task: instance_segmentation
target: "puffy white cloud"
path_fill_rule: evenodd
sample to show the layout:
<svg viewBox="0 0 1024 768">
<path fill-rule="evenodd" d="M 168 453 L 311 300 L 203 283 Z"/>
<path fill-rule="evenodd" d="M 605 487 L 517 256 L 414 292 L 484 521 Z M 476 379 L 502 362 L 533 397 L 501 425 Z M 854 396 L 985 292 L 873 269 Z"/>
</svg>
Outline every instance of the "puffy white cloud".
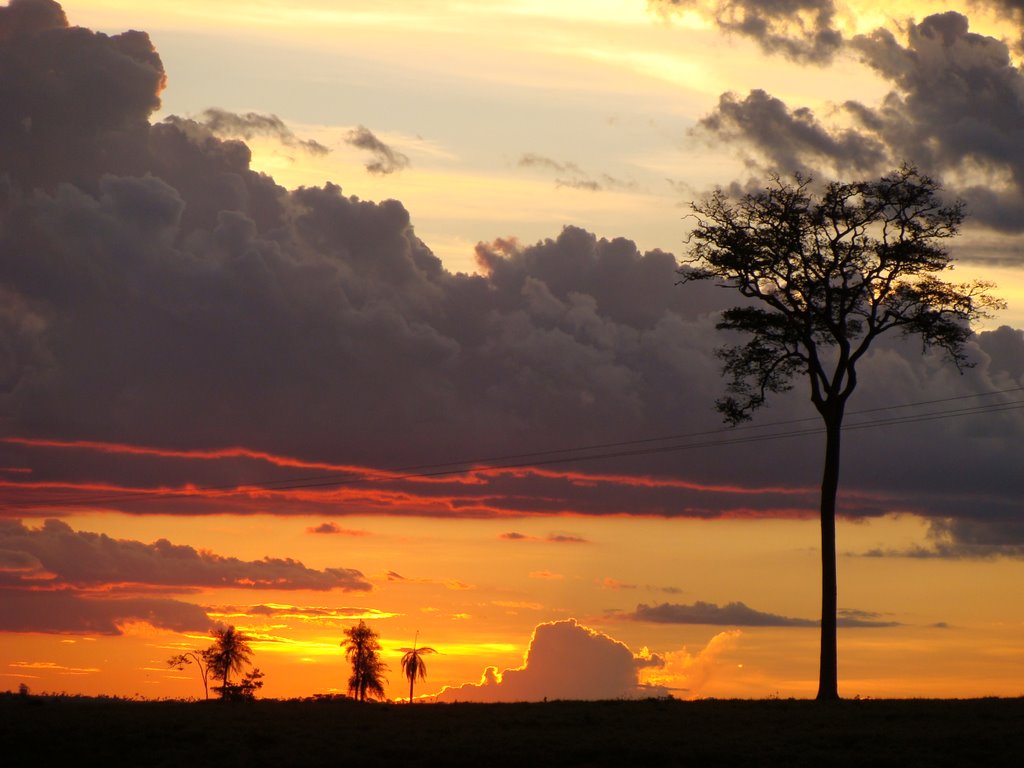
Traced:
<svg viewBox="0 0 1024 768">
<path fill-rule="evenodd" d="M 522 667 L 498 672 L 495 667 L 487 667 L 479 683 L 445 688 L 437 697 L 439 701 L 493 702 L 536 701 L 562 699 L 597 700 L 668 695 L 664 687 L 641 684 L 638 679 L 639 669 L 662 663 L 659 659 L 634 655 L 627 646 L 607 635 L 579 624 L 575 619 L 540 624 L 535 629 Z"/>
</svg>

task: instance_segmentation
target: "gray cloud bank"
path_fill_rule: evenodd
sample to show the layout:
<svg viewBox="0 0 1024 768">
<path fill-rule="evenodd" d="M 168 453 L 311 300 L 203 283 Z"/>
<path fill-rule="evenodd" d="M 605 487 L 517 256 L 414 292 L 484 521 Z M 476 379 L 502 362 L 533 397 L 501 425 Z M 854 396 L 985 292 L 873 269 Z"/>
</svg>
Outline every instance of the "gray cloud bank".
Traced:
<svg viewBox="0 0 1024 768">
<path fill-rule="evenodd" d="M 121 634 L 124 623 L 141 622 L 176 631 L 205 631 L 213 624 L 201 606 L 161 595 L 168 593 L 187 593 L 209 588 L 366 591 L 372 588 L 359 571 L 341 568 L 311 569 L 292 559 L 268 558 L 251 562 L 200 551 L 161 539 L 149 544 L 76 530 L 58 520 L 48 520 L 39 528 L 28 528 L 17 521 L 0 519 L 0 595 L 5 609 L 0 612 L 0 631 L 59 633 Z"/>
<path fill-rule="evenodd" d="M 663 603 L 658 605 L 639 604 L 631 617 L 636 620 L 656 623 L 710 625 L 732 627 L 819 627 L 821 621 L 789 617 L 756 610 L 739 601 L 720 606 L 713 603 L 698 601 L 692 604 Z M 873 628 L 898 626 L 896 622 L 882 621 L 873 613 L 855 610 L 839 610 L 837 622 L 840 627 Z"/>
<path fill-rule="evenodd" d="M 369 202 L 345 195 L 335 183 L 289 191 L 251 169 L 249 147 L 185 117 L 149 124 L 166 79 L 159 57 L 144 32 L 110 36 L 68 26 L 58 5 L 48 0 L 17 0 L 0 13 L 0 336 L 0 415 L 6 435 L 187 449 L 238 446 L 313 461 L 396 467 L 713 430 L 719 426 L 711 404 L 721 392 L 715 321 L 733 297 L 711 285 L 676 286 L 676 257 L 660 250 L 641 252 L 628 238 L 605 239 L 570 225 L 553 238 L 529 245 L 508 237 L 477 245 L 480 275 L 452 274 L 416 235 L 409 212 L 397 201 Z M 743 443 L 569 466 L 572 470 L 615 475 L 601 480 L 519 471 L 449 486 L 421 483 L 413 490 L 437 497 L 422 507 L 406 485 L 389 489 L 393 509 L 419 514 L 631 513 L 668 516 L 806 515 L 814 511 L 820 447 L 817 438 L 777 438 L 784 451 Z M 1003 413 L 851 434 L 845 446 L 843 514 L 854 518 L 906 511 L 978 526 L 1015 518 L 1024 489 L 1021 412 Z M 976 335 L 969 348 L 977 366 L 962 377 L 914 346 L 886 339 L 864 363 L 852 410 L 995 392 L 1024 384 L 1024 338 L 1018 330 L 1003 328 Z M 240 461 L 195 462 L 65 451 L 0 442 L 0 467 L 29 468 L 31 484 L 103 482 L 136 486 L 222 485 L 295 477 Z M 937 77 L 953 77 L 961 54 L 977 64 L 971 72 L 1017 88 L 994 43 L 973 39 L 946 16 L 923 23 L 911 48 L 873 37 L 861 45 L 901 83 L 898 107 L 928 96 L 919 59 L 928 51 Z M 792 135 L 797 159 L 808 145 L 825 157 L 850 157 L 850 169 L 869 166 L 879 143 L 930 138 L 923 121 L 895 122 L 902 109 L 865 112 L 869 140 L 821 129 L 809 113 L 791 113 L 766 95 L 731 102 L 739 116 L 759 109 Z M 234 509 L 226 498 L 204 507 L 199 498 L 135 503 L 132 511 L 178 513 Z M 1015 152 L 1016 113 L 1010 111 L 979 158 Z M 379 508 L 373 489 L 355 490 L 330 508 L 331 517 Z M 765 422 L 810 416 L 802 395 L 774 400 Z M 253 493 L 246 508 L 280 513 L 304 504 L 299 492 L 286 502 Z M 930 142 L 935 158 L 952 157 L 960 134 L 943 124 Z M 31 495 L 29 485 L 0 471 L 4 492 Z M 8 516 L 53 514 L 37 506 L 5 508 Z M 927 119 L 936 123 L 954 107 L 944 101 Z M 985 80 L 962 98 L 983 98 Z M 718 130 L 739 130 L 723 112 Z M 660 482 L 627 482 L 639 473 Z"/>
<path fill-rule="evenodd" d="M 372 587 L 359 571 L 342 568 L 310 569 L 294 559 L 268 558 L 248 562 L 201 551 L 161 539 L 149 544 L 135 541 L 114 539 L 103 534 L 75 531 L 60 520 L 47 520 L 39 529 L 29 528 L 16 521 L 0 520 L 0 586 L 37 586 L 85 588 L 116 587 L 172 588 L 178 590 L 205 588 L 240 588 L 287 590 L 368 590 Z"/>
</svg>

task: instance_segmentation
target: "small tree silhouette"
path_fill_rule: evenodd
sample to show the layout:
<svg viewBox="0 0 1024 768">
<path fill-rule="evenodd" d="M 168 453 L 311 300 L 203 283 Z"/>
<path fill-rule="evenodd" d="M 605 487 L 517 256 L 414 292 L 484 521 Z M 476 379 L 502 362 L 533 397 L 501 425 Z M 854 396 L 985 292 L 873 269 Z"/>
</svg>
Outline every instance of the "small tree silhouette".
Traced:
<svg viewBox="0 0 1024 768">
<path fill-rule="evenodd" d="M 399 649 L 405 651 L 401 661 L 401 665 L 403 674 L 409 681 L 410 688 L 409 699 L 409 704 L 413 703 L 414 682 L 417 677 L 422 680 L 425 680 L 426 674 L 426 664 L 422 657 L 424 655 L 438 652 L 430 647 L 416 647 L 416 643 L 418 639 L 418 632 L 417 636 L 414 640 L 414 646 L 410 649 Z"/>
<path fill-rule="evenodd" d="M 209 700 L 209 678 L 210 668 L 213 658 L 214 647 L 200 651 L 192 650 L 173 656 L 167 660 L 168 666 L 180 671 L 194 662 L 199 670 L 204 689 L 205 700 Z"/>
<path fill-rule="evenodd" d="M 347 638 L 341 644 L 345 649 L 345 654 L 352 667 L 352 673 L 349 679 L 348 692 L 359 701 L 365 701 L 368 695 L 382 699 L 385 698 L 382 676 L 387 667 L 379 658 L 381 647 L 378 634 L 371 629 L 361 620 L 358 624 L 343 631 Z"/>
</svg>

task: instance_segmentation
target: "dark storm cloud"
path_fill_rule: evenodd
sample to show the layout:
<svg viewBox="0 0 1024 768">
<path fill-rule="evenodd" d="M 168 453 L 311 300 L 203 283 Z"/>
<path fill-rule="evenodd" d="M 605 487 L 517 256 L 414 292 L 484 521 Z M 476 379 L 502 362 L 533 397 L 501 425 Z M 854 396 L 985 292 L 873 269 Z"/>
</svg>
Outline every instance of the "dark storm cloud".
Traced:
<svg viewBox="0 0 1024 768">
<path fill-rule="evenodd" d="M 129 164 L 145 142 L 149 115 L 160 106 L 159 94 L 166 82 L 161 62 L 145 32 L 132 31 L 110 37 L 68 25 L 59 6 L 49 0 L 20 0 L 7 6 L 0 15 L 0 90 L 3 105 L 0 109 L 0 175 L 7 175 L 19 190 L 52 185 L 63 179 L 84 182 L 105 168 L 116 170 Z"/>
<path fill-rule="evenodd" d="M 0 613 L 0 631 L 67 634 L 121 635 L 124 623 L 144 622 L 158 628 L 179 632 L 204 631 L 210 629 L 213 623 L 199 606 L 177 600 L 162 598 L 111 598 L 107 596 L 91 596 L 65 591 L 28 591 L 0 587 L 0 600 L 5 608 Z"/>
<path fill-rule="evenodd" d="M 372 587 L 359 571 L 341 568 L 310 569 L 296 560 L 267 557 L 261 560 L 247 561 L 217 555 L 160 539 L 150 544 L 128 540 L 113 539 L 105 535 L 74 530 L 59 520 L 47 520 L 41 529 L 30 529 L 16 521 L 0 519 L 0 551 L 7 554 L 0 562 L 11 563 L 12 554 L 35 567 L 0 568 L 0 584 L 8 586 L 88 589 L 127 586 L 144 592 L 149 588 L 186 590 L 217 587 L 290 590 L 368 590 Z"/>
<path fill-rule="evenodd" d="M 329 149 L 315 140 L 300 140 L 289 127 L 276 115 L 250 112 L 241 114 L 217 108 L 208 108 L 201 113 L 199 121 L 216 136 L 249 139 L 259 136 L 267 136 L 275 139 L 285 146 L 297 148 L 316 156 L 322 156 L 329 153 Z"/>
<path fill-rule="evenodd" d="M 821 623 L 815 620 L 788 617 L 755 610 L 740 602 L 733 602 L 722 606 L 712 603 L 698 601 L 690 605 L 665 603 L 657 605 L 639 604 L 631 617 L 636 620 L 656 623 L 709 625 L 741 627 L 818 627 Z M 886 627 L 897 626 L 895 622 L 880 621 L 877 614 L 854 610 L 839 610 L 838 625 L 842 627 Z"/>
<path fill-rule="evenodd" d="M 361 125 L 347 132 L 344 139 L 345 143 L 360 149 L 366 150 L 372 154 L 373 159 L 365 164 L 365 168 L 369 173 L 377 175 L 387 175 L 402 170 L 410 165 L 410 160 L 406 155 L 393 149 L 382 141 L 364 126 Z"/>
<path fill-rule="evenodd" d="M 607 174 L 602 174 L 595 176 L 585 171 L 575 163 L 567 161 L 562 162 L 534 153 L 526 153 L 521 156 L 518 162 L 519 167 L 534 167 L 553 171 L 558 174 L 555 181 L 557 186 L 592 191 L 600 191 L 608 189 L 635 189 L 635 183 L 622 180 Z"/>
<path fill-rule="evenodd" d="M 573 226 L 537 243 L 498 238 L 475 249 L 481 274 L 452 274 L 416 235 L 409 212 L 397 201 L 370 202 L 346 195 L 337 184 L 287 191 L 249 167 L 250 151 L 242 141 L 219 139 L 205 124 L 177 117 L 149 126 L 165 75 L 143 33 L 111 37 L 55 24 L 41 32 L 10 31 L 0 44 L 0 131 L 0 211 L 0 412 L 5 436 L 150 447 L 150 454 L 0 441 L 0 467 L 30 468 L 25 477 L 0 474 L 6 517 L 55 516 L 62 497 L 73 496 L 91 508 L 186 514 L 223 512 L 308 513 L 334 517 L 363 513 L 491 517 L 519 514 L 633 514 L 694 517 L 807 516 L 815 511 L 820 455 L 819 437 L 796 438 L 784 427 L 766 445 L 727 440 L 695 447 L 554 467 L 547 473 L 522 468 L 461 478 L 367 479 L 357 467 L 395 468 L 715 431 L 721 426 L 711 404 L 722 392 L 715 322 L 735 297 L 709 284 L 677 286 L 676 257 L 660 250 L 642 252 L 627 238 L 603 238 Z M 896 511 L 997 521 L 1017 515 L 1024 482 L 1019 411 L 941 422 L 851 434 L 845 456 L 842 514 L 861 518 Z M 881 340 L 865 360 L 852 410 L 998 391 L 1023 384 L 1024 350 L 1009 330 L 976 336 L 968 352 L 979 364 L 962 377 L 911 343 Z M 808 116 L 787 135 L 828 152 L 866 158 L 871 147 L 820 134 Z M 278 481 L 311 475 L 305 463 L 347 466 L 344 486 L 276 490 Z M 241 458 L 187 458 L 187 450 L 230 446 L 297 460 L 291 467 Z M 773 401 L 765 423 L 813 416 L 801 392 Z M 95 71 L 96 82 L 79 82 L 79 71 Z M 141 492 L 118 502 L 119 489 Z"/>
<path fill-rule="evenodd" d="M 843 39 L 835 24 L 836 9 L 833 0 L 648 0 L 649 6 L 661 12 L 688 10 L 699 12 L 709 18 L 723 31 L 745 36 L 755 40 L 767 53 L 778 53 L 795 60 L 822 63 L 830 61 L 842 47 Z"/>
</svg>

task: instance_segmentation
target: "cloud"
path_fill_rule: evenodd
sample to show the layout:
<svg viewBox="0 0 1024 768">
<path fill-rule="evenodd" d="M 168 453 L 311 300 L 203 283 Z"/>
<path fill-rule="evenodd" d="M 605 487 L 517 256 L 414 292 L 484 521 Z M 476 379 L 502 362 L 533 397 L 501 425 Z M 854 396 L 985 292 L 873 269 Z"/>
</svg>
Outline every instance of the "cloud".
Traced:
<svg viewBox="0 0 1024 768">
<path fill-rule="evenodd" d="M 484 702 L 511 701 L 534 701 L 564 699 L 598 700 L 667 695 L 667 690 L 660 686 L 645 686 L 638 681 L 639 670 L 651 665 L 651 659 L 636 656 L 622 643 L 602 633 L 579 624 L 574 618 L 562 621 L 540 624 L 534 630 L 523 666 L 498 673 L 496 667 L 487 667 L 479 683 L 445 688 L 437 697 L 438 701 Z"/>
<path fill-rule="evenodd" d="M 16 521 L 0 520 L 0 548 L 7 563 L 21 561 L 22 569 L 0 569 L 0 582 L 5 586 L 38 586 L 43 580 L 48 588 L 94 589 L 126 586 L 144 591 L 150 588 L 187 590 L 218 587 L 289 590 L 295 589 L 361 591 L 372 588 L 359 571 L 342 568 L 311 569 L 292 559 L 270 558 L 248 561 L 218 555 L 160 539 L 150 544 L 129 540 L 113 539 L 105 535 L 74 530 L 64 522 L 50 519 L 37 529 L 31 529 Z"/>
<path fill-rule="evenodd" d="M 807 517 L 816 513 L 820 438 L 755 424 L 761 432 L 723 432 L 712 405 L 721 392 L 716 320 L 734 297 L 710 285 L 677 286 L 676 256 L 570 226 L 534 244 L 503 238 L 477 244 L 478 274 L 452 274 L 416 235 L 411 215 L 398 201 L 370 202 L 345 194 L 337 183 L 288 191 L 251 169 L 249 147 L 184 117 L 150 124 L 166 78 L 158 55 L 143 32 L 110 36 L 67 26 L 44 0 L 23 0 L 17 13 L 38 5 L 43 31 L 7 20 L 0 41 L 0 176 L 0 371 L 0 466 L 32 470 L 0 474 L 7 518 L 56 517 L 83 509 L 151 514 L 405 515 L 488 518 L 571 514 L 679 517 Z M 1024 489 L 1019 411 L 952 419 L 848 436 L 840 513 L 853 519 L 880 516 L 897 510 L 930 518 L 1013 519 Z M 968 350 L 979 365 L 960 377 L 911 344 L 881 339 L 865 359 L 852 410 L 1003 391 L 1022 382 L 1024 347 L 1008 329 L 978 334 Z M 786 114 L 766 95 L 754 104 L 735 96 L 736 109 L 774 111 L 797 160 L 811 166 L 833 155 L 857 159 L 856 146 L 810 115 Z M 956 36 L 947 50 L 922 25 L 920 49 L 891 48 L 896 63 L 932 49 L 945 70 L 973 51 L 980 73 L 999 69 L 990 43 Z M 575 446 L 609 446 L 578 453 L 587 461 L 483 470 L 474 458 L 519 455 L 559 461 Z M 399 468 L 466 460 L 463 475 L 406 478 Z M 804 396 L 773 400 L 771 420 L 783 423 L 809 415 Z M 766 451 L 754 433 L 786 449 Z M 860 130 L 889 146 L 885 132 Z M 331 583 L 330 573 L 303 577 Z"/>
<path fill-rule="evenodd" d="M 820 124 L 811 110 L 803 107 L 790 111 L 785 103 L 757 88 L 741 100 L 735 93 L 722 94 L 715 110 L 700 120 L 695 133 L 708 132 L 718 140 L 741 141 L 754 147 L 764 155 L 770 167 L 781 173 L 814 172 L 808 163 L 819 164 L 824 161 L 843 174 L 873 172 L 884 164 L 888 156 L 881 141 L 852 129 L 829 130 Z"/>
<path fill-rule="evenodd" d="M 650 7 L 663 13 L 678 11 L 694 11 L 707 18 L 724 31 L 752 38 L 768 53 L 778 53 L 798 61 L 821 63 L 830 61 L 842 48 L 843 38 L 836 26 L 836 6 L 832 0 L 648 0 Z"/>
<path fill-rule="evenodd" d="M 115 598 L 85 595 L 70 591 L 32 591 L 0 587 L 0 597 L 5 608 L 0 613 L 0 631 L 40 633 L 122 635 L 125 623 L 144 622 L 158 628 L 179 632 L 206 631 L 214 624 L 199 606 L 169 598 Z"/>
<path fill-rule="evenodd" d="M 583 543 L 589 543 L 585 538 L 570 534 L 564 534 L 552 533 L 545 536 L 533 536 L 514 531 L 501 533 L 498 538 L 503 540 L 512 541 L 526 541 L 556 543 L 568 543 L 572 544 Z"/>
<path fill-rule="evenodd" d="M 697 698 L 721 668 L 723 663 L 722 657 L 736 649 L 743 632 L 736 629 L 721 632 L 712 637 L 704 648 L 695 654 L 685 647 L 678 651 L 670 651 L 662 654 L 663 664 L 642 673 L 642 679 L 649 684 L 663 686 L 688 698 Z"/>
<path fill-rule="evenodd" d="M 546 570 L 539 571 L 533 571 L 528 574 L 529 578 L 540 580 L 562 580 L 565 578 L 564 574 L 553 572 Z"/>
<path fill-rule="evenodd" d="M 900 557 L 930 559 L 967 559 L 1024 558 L 1024 523 L 1019 520 L 982 521 L 965 518 L 946 518 L 928 520 L 927 544 L 904 548 L 874 548 L 861 554 L 866 557 Z"/>
<path fill-rule="evenodd" d="M 251 617 L 298 620 L 302 622 L 332 626 L 340 622 L 349 622 L 361 619 L 373 620 L 389 618 L 399 615 L 380 610 L 356 607 L 299 606 L 275 603 L 244 606 L 212 606 L 206 608 L 207 615 L 223 623 L 229 624 L 238 619 Z"/>
<path fill-rule="evenodd" d="M 625 583 L 611 577 L 606 577 L 597 581 L 603 589 L 616 591 L 623 590 L 634 590 L 638 588 L 638 585 Z"/>
<path fill-rule="evenodd" d="M 391 148 L 364 126 L 360 125 L 358 127 L 350 130 L 345 136 L 344 141 L 351 146 L 368 151 L 373 155 L 373 159 L 364 166 L 370 174 L 387 175 L 404 169 L 410 165 L 410 160 L 406 155 Z"/>
<path fill-rule="evenodd" d="M 251 139 L 258 136 L 265 136 L 275 139 L 288 148 L 296 148 L 316 156 L 324 156 L 330 151 L 327 147 L 314 140 L 300 140 L 289 127 L 276 115 L 251 112 L 240 114 L 217 108 L 208 108 L 201 113 L 199 122 L 216 136 L 223 137 Z"/>
<path fill-rule="evenodd" d="M 370 535 L 368 531 L 357 529 L 349 529 L 343 528 L 332 522 L 325 522 L 315 526 L 307 528 L 307 533 L 320 534 L 338 535 L 350 537 L 362 537 Z"/>
<path fill-rule="evenodd" d="M 585 171 L 573 162 L 560 162 L 548 157 L 532 153 L 526 153 L 521 156 L 518 162 L 519 167 L 535 167 L 554 171 L 560 175 L 556 180 L 556 186 L 597 192 L 608 189 L 635 189 L 635 183 L 622 180 L 607 174 L 600 174 L 596 177 Z"/>
<path fill-rule="evenodd" d="M 837 115 L 846 125 L 826 125 L 806 107 L 793 107 L 757 88 L 743 98 L 731 93 L 721 95 L 718 106 L 700 121 L 698 132 L 751 147 L 764 163 L 760 168 L 786 174 L 798 170 L 820 176 L 879 173 L 904 161 L 911 161 L 935 176 L 952 176 L 949 192 L 967 200 L 970 222 L 1016 234 L 1024 229 L 1024 105 L 1024 74 L 1015 64 L 1005 41 L 971 32 L 967 16 L 951 11 L 908 22 L 905 43 L 886 27 L 849 39 L 844 47 L 894 86 L 877 106 L 849 100 L 838 106 Z"/>
<path fill-rule="evenodd" d="M 741 602 L 733 602 L 722 606 L 712 603 L 698 601 L 690 605 L 666 603 L 655 605 L 639 604 L 631 617 L 636 620 L 658 623 L 751 627 L 819 627 L 820 621 L 790 617 L 758 611 Z M 886 627 L 897 626 L 894 622 L 877 620 L 877 615 L 855 610 L 843 610 L 838 612 L 838 625 L 842 627 Z"/>
</svg>

